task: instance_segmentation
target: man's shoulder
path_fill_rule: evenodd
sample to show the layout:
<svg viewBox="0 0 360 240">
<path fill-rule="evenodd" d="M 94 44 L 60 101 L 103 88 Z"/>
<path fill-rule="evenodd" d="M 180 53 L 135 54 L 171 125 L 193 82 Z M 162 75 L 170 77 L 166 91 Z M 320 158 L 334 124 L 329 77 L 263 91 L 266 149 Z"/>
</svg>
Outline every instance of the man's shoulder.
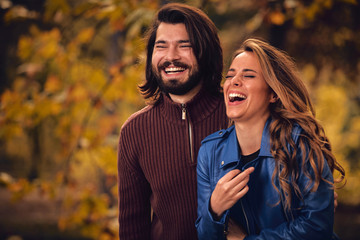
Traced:
<svg viewBox="0 0 360 240">
<path fill-rule="evenodd" d="M 140 121 L 143 121 L 140 119 L 144 119 L 146 120 L 148 113 L 149 115 L 154 108 L 154 106 L 152 105 L 148 105 L 136 112 L 131 115 L 130 116 L 124 123 L 122 126 L 122 129 L 129 127 L 130 125 L 139 124 Z"/>
</svg>

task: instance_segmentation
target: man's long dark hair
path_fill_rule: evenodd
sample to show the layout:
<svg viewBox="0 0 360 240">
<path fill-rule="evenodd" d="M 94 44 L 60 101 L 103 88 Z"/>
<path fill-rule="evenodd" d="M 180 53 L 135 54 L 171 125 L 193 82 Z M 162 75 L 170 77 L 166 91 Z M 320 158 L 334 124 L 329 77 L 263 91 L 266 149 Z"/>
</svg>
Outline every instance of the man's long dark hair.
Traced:
<svg viewBox="0 0 360 240">
<path fill-rule="evenodd" d="M 150 28 L 147 33 L 147 38 L 148 42 L 147 47 L 146 74 L 146 80 L 143 84 L 139 86 L 140 91 L 145 99 L 151 99 L 155 102 L 160 99 L 161 93 L 152 69 L 152 57 L 156 36 L 157 30 L 161 22 L 175 24 L 180 23 L 184 23 L 189 36 L 193 51 L 198 63 L 198 69 L 203 82 L 203 89 L 214 95 L 221 93 L 221 85 L 223 65 L 223 56 L 219 38 L 217 32 L 217 28 L 207 15 L 199 9 L 191 6 L 177 3 L 169 3 L 171 4 L 164 5 L 158 12 Z"/>
</svg>

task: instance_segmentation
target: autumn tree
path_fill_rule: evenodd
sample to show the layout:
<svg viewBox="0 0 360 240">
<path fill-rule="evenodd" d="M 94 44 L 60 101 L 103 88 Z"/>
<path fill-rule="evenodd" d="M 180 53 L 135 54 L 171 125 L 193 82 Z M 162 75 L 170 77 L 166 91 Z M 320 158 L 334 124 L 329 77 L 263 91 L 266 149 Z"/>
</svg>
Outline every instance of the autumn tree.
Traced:
<svg viewBox="0 0 360 240">
<path fill-rule="evenodd" d="M 144 78 L 145 43 L 143 39 L 146 30 L 158 8 L 167 1 L 153 0 L 78 0 L 74 1 L 66 0 L 1 0 L 0 5 L 1 27 L 0 95 L 0 183 L 13 193 L 13 200 L 20 200 L 31 192 L 38 192 L 51 201 L 58 203 L 62 213 L 58 220 L 58 228 L 82 230 L 83 235 L 94 239 L 117 239 L 116 156 L 118 136 L 121 126 L 128 116 L 145 105 L 136 87 Z M 339 190 L 339 202 L 355 206 L 360 204 L 359 182 L 360 176 L 360 69 L 360 8 L 357 0 L 264 0 L 258 1 L 236 0 L 188 0 L 183 2 L 202 8 L 215 23 L 218 28 L 224 52 L 226 66 L 232 54 L 244 39 L 251 36 L 262 37 L 274 45 L 288 52 L 294 58 L 300 69 L 316 105 L 317 117 L 323 122 L 337 158 L 345 168 L 348 180 L 345 188 Z"/>
</svg>

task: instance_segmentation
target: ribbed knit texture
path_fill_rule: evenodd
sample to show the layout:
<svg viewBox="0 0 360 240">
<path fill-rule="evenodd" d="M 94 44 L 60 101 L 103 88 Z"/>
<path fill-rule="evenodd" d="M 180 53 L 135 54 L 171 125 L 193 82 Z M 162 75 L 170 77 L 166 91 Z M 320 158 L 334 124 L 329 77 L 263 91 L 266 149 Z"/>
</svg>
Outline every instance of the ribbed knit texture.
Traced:
<svg viewBox="0 0 360 240">
<path fill-rule="evenodd" d="M 197 155 L 202 139 L 211 133 L 227 127 L 228 123 L 226 116 L 225 106 L 222 97 L 215 97 L 201 92 L 186 104 L 186 119 L 182 120 L 182 106 L 171 101 L 168 97 L 164 96 L 161 102 L 154 106 L 148 106 L 131 116 L 122 128 L 119 143 L 118 169 L 119 207 L 119 231 L 120 240 L 136 239 L 143 240 L 149 239 L 180 240 L 189 240 L 197 238 L 195 223 L 197 217 L 196 164 Z M 191 126 L 193 138 L 193 146 L 190 145 L 189 126 Z M 193 147 L 193 159 L 191 159 L 190 147 Z M 151 209 L 153 209 L 153 218 L 151 223 Z"/>
</svg>

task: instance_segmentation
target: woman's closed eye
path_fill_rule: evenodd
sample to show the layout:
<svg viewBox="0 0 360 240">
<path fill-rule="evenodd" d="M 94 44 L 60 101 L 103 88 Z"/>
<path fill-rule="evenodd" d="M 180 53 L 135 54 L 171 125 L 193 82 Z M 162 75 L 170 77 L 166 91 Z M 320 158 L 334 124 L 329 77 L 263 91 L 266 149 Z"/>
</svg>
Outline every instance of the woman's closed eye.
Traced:
<svg viewBox="0 0 360 240">
<path fill-rule="evenodd" d="M 245 75 L 242 77 L 247 78 L 255 78 L 255 75 Z"/>
</svg>

